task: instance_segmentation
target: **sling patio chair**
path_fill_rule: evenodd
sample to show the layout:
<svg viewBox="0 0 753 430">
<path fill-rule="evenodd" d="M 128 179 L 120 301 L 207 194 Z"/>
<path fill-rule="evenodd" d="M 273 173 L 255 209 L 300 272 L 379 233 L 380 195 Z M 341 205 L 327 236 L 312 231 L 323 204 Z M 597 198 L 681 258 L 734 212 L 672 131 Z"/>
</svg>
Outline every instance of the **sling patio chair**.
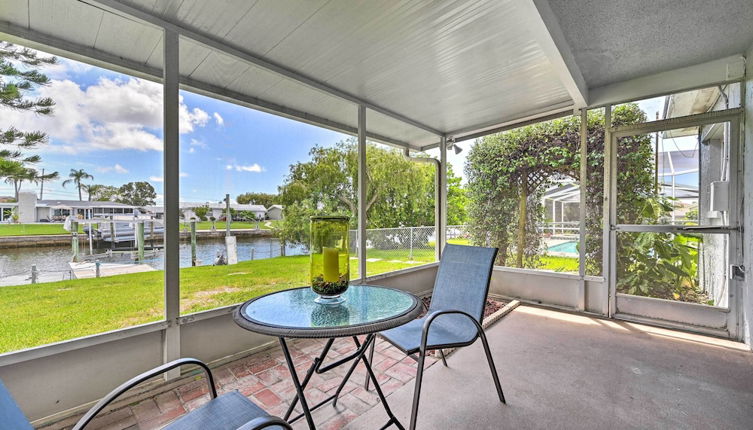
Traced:
<svg viewBox="0 0 753 430">
<path fill-rule="evenodd" d="M 448 366 L 442 349 L 462 347 L 472 345 L 480 336 L 500 402 L 506 403 L 482 324 L 492 271 L 498 248 L 490 248 L 447 244 L 442 254 L 428 311 L 425 316 L 398 327 L 380 333 L 380 336 L 418 362 L 410 424 L 410 429 L 415 430 L 426 351 L 439 350 L 444 365 Z"/>
<path fill-rule="evenodd" d="M 210 390 L 211 400 L 207 403 L 183 416 L 166 426 L 162 430 L 259 430 L 263 429 L 292 430 L 291 426 L 280 418 L 271 416 L 238 392 L 234 391 L 218 396 L 215 387 L 213 377 L 208 367 L 199 360 L 191 358 L 182 358 L 143 373 L 122 384 L 103 398 L 84 415 L 72 429 L 81 430 L 91 423 L 97 414 L 118 397 L 130 389 L 171 369 L 184 365 L 199 365 L 206 374 Z M 16 430 L 34 429 L 0 380 L 0 428 Z"/>
</svg>

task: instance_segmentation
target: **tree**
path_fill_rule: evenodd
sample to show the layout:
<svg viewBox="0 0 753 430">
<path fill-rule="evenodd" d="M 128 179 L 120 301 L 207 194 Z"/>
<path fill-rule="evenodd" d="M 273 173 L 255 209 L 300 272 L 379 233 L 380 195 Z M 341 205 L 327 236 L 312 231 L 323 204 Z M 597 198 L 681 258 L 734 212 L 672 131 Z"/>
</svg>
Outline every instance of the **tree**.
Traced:
<svg viewBox="0 0 753 430">
<path fill-rule="evenodd" d="M 434 167 L 428 163 L 416 163 L 405 158 L 400 150 L 382 147 L 369 143 L 367 147 L 367 176 L 368 180 L 366 209 L 370 228 L 381 228 L 405 226 L 433 225 Z M 280 203 L 285 206 L 298 202 L 308 201 L 321 212 L 334 213 L 347 213 L 354 217 L 357 211 L 358 167 L 356 141 L 352 138 L 340 142 L 334 146 L 327 148 L 316 146 L 310 152 L 310 160 L 292 165 L 290 174 L 280 188 Z M 450 181 L 451 187 L 460 187 L 459 179 Z"/>
<path fill-rule="evenodd" d="M 56 171 L 48 174 L 41 174 L 40 172 L 33 168 L 24 167 L 24 164 L 20 162 L 9 160 L 0 160 L 0 176 L 5 177 L 5 182 L 14 185 L 15 199 L 18 200 L 20 189 L 23 182 L 33 183 L 37 184 L 43 181 L 49 181 L 58 179 L 59 175 Z"/>
<path fill-rule="evenodd" d="M 307 243 L 308 217 L 316 214 L 343 215 L 351 217 L 353 229 L 358 208 L 358 169 L 356 140 L 350 138 L 328 148 L 317 146 L 310 150 L 310 160 L 293 164 L 280 190 L 280 202 L 285 208 L 285 220 L 279 224 L 278 234 L 287 242 Z M 429 225 L 434 225 L 434 183 L 435 167 L 429 163 L 417 163 L 405 158 L 401 151 L 368 143 L 367 150 L 368 181 L 366 209 L 369 228 L 382 228 Z M 460 180 L 450 172 L 450 194 L 455 199 L 459 197 Z"/>
<path fill-rule="evenodd" d="M 0 174 L 8 184 L 12 184 L 14 188 L 15 199 L 18 200 L 19 191 L 22 182 L 28 178 L 28 173 L 30 169 L 26 168 L 22 162 L 12 160 L 2 159 L 0 162 Z"/>
<path fill-rule="evenodd" d="M 117 199 L 119 191 L 117 187 L 107 185 L 97 184 L 93 184 L 89 185 L 84 185 L 83 188 L 87 193 L 88 197 L 88 201 L 114 201 Z"/>
<path fill-rule="evenodd" d="M 155 204 L 156 192 L 154 188 L 150 183 L 143 181 L 138 181 L 136 182 L 130 182 L 121 186 L 118 190 L 117 202 L 127 204 L 132 206 L 141 207 Z"/>
<path fill-rule="evenodd" d="M 264 206 L 266 208 L 279 203 L 279 195 L 275 194 L 266 193 L 258 192 L 247 192 L 237 196 L 236 201 L 240 204 L 252 204 Z"/>
<path fill-rule="evenodd" d="M 200 221 L 206 220 L 206 217 L 210 210 L 208 206 L 204 205 L 205 206 L 200 206 L 193 209 L 194 214 L 198 217 Z"/>
<path fill-rule="evenodd" d="M 38 115 L 52 115 L 54 103 L 51 98 L 28 98 L 25 93 L 34 91 L 37 87 L 46 85 L 50 82 L 48 77 L 38 70 L 42 66 L 57 63 L 56 57 L 39 57 L 35 51 L 25 48 L 19 48 L 10 43 L 0 41 L 0 107 L 34 113 Z M 37 155 L 31 155 L 26 152 L 42 144 L 47 143 L 48 139 L 45 133 L 38 131 L 21 131 L 12 126 L 4 130 L 0 130 L 0 178 L 5 178 L 6 182 L 13 183 L 15 187 L 16 197 L 22 180 L 42 180 L 42 175 L 34 175 L 27 170 L 21 174 L 24 169 L 29 169 L 28 164 L 38 163 L 42 159 Z M 15 174 L 17 179 L 12 179 L 8 174 Z M 57 173 L 49 173 L 51 177 Z M 26 179 L 20 179 L 25 174 Z"/>
<path fill-rule="evenodd" d="M 579 135 L 580 117 L 573 116 L 544 122 L 484 137 L 473 146 L 467 160 L 470 233 L 475 243 L 485 243 L 500 247 L 498 264 L 512 264 L 518 267 L 535 267 L 540 250 L 540 236 L 535 228 L 543 219 L 542 194 L 554 179 L 569 178 L 577 181 L 580 176 Z M 627 219 L 634 219 L 655 191 L 652 186 L 652 150 L 649 136 L 640 136 L 621 139 L 618 151 L 621 165 L 618 179 L 624 192 L 618 203 L 618 211 Z M 588 186 L 586 194 L 587 252 L 592 271 L 601 264 L 601 220 L 603 193 L 604 118 L 601 111 L 590 111 L 588 117 Z M 631 124 L 645 121 L 645 116 L 635 103 L 615 107 L 613 114 L 613 125 Z M 508 262 L 508 255 L 513 252 L 514 260 Z"/>
<path fill-rule="evenodd" d="M 574 116 L 532 125 L 482 138 L 472 148 L 467 160 L 469 229 L 473 243 L 500 247 L 497 264 L 508 264 L 520 267 L 536 267 L 540 249 L 540 236 L 536 225 L 543 220 L 542 193 L 554 180 L 568 178 L 577 181 L 580 177 L 579 137 L 580 119 Z M 702 238 L 698 235 L 677 235 L 650 232 L 620 234 L 617 243 L 617 292 L 678 300 L 702 302 L 707 298 L 697 283 L 698 251 Z M 654 183 L 653 148 L 648 134 L 620 138 L 617 144 L 617 206 L 618 222 L 626 224 L 654 224 L 672 210 L 671 200 L 659 196 Z M 604 177 L 604 118 L 601 110 L 588 113 L 586 212 L 586 273 L 599 273 L 602 260 L 602 213 Z M 612 121 L 615 126 L 645 122 L 646 116 L 634 103 L 614 107 Z"/>
<path fill-rule="evenodd" d="M 92 175 L 86 172 L 82 169 L 71 169 L 68 177 L 70 178 L 62 182 L 63 187 L 72 182 L 76 187 L 78 191 L 79 200 L 82 201 L 82 190 L 86 185 L 82 183 L 83 180 L 88 179 L 95 179 Z"/>
</svg>

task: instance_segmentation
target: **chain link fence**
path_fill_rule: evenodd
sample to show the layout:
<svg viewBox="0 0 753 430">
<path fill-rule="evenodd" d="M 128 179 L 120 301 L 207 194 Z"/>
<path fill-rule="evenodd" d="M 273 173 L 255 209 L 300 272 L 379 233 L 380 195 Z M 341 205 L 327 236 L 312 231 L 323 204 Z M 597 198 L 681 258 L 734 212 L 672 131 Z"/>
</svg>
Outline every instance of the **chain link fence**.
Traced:
<svg viewBox="0 0 753 430">
<path fill-rule="evenodd" d="M 412 227 L 368 229 L 366 233 L 367 249 L 367 261 L 383 260 L 396 262 L 415 263 L 426 263 L 435 261 L 435 230 L 433 226 L 421 226 L 419 227 Z"/>
</svg>

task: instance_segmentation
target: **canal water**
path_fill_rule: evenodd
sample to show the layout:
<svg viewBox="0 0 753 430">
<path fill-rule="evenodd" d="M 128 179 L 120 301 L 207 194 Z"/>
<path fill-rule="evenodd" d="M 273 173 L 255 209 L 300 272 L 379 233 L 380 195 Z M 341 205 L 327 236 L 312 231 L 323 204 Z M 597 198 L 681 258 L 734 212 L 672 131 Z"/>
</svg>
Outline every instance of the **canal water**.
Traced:
<svg viewBox="0 0 753 430">
<path fill-rule="evenodd" d="M 36 265 L 39 272 L 58 272 L 63 276 L 71 270 L 69 264 L 72 254 L 70 246 L 45 247 L 0 248 L 0 278 L 30 273 L 32 265 Z M 237 237 L 237 252 L 239 261 L 245 261 L 279 257 L 282 250 L 278 239 L 266 237 Z M 219 253 L 225 254 L 224 238 L 220 240 L 211 239 L 197 240 L 197 253 L 198 265 L 212 265 Z M 180 249 L 180 267 L 191 267 L 191 249 L 190 242 L 181 242 Z M 144 263 L 160 270 L 164 268 L 164 251 L 159 251 L 145 259 Z M 128 254 L 115 254 L 111 257 L 98 259 L 103 263 L 133 263 L 133 258 Z M 302 255 L 308 252 L 304 246 L 295 246 L 287 245 L 285 251 L 286 256 Z M 88 246 L 82 243 L 82 252 L 88 253 Z M 94 253 L 104 253 L 106 249 L 95 250 Z"/>
</svg>

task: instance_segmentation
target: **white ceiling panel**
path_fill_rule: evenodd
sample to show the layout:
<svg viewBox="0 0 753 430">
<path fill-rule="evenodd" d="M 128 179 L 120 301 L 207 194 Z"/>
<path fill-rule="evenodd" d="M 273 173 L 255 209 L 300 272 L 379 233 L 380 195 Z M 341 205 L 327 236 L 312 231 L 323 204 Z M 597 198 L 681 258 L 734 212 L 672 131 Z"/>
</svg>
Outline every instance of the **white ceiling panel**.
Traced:
<svg viewBox="0 0 753 430">
<path fill-rule="evenodd" d="M 0 1 L 0 17 L 7 21 L 24 28 L 28 28 L 29 23 L 28 0 L 9 0 L 5 1 Z"/>
<path fill-rule="evenodd" d="M 223 88 L 241 76 L 250 66 L 246 63 L 239 61 L 235 58 L 225 54 L 213 50 L 196 68 L 193 72 L 187 76 L 192 79 L 213 84 L 214 85 Z"/>
<path fill-rule="evenodd" d="M 568 108 L 573 102 L 562 80 L 567 80 L 557 54 L 541 44 L 542 17 L 528 2 L 548 3 L 563 34 L 551 35 L 571 52 L 589 87 L 717 58 L 749 46 L 753 37 L 753 3 L 749 0 L 708 0 L 689 7 L 687 2 L 638 0 L 631 2 L 612 0 L 380 0 L 222 0 L 86 0 L 98 6 L 74 0 L 0 0 L 0 23 L 8 32 L 23 27 L 18 37 L 41 43 L 53 40 L 57 50 L 82 51 L 98 60 L 126 68 L 146 64 L 146 74 L 162 68 L 161 23 L 181 32 L 180 71 L 195 87 L 242 95 L 247 104 L 253 98 L 305 118 L 311 116 L 352 129 L 356 124 L 356 101 L 369 106 L 368 130 L 416 146 L 435 143 L 437 137 L 415 125 L 445 133 L 490 127 L 524 117 Z M 238 56 L 223 53 L 223 49 L 237 50 Z M 252 64 L 260 58 L 273 65 Z M 123 7 L 140 9 L 135 16 Z M 400 115 L 413 125 L 394 119 Z"/>
<path fill-rule="evenodd" d="M 215 1 L 183 1 L 177 9 L 173 6 L 167 8 L 162 12 L 162 16 L 168 17 L 172 21 L 180 22 L 193 29 L 209 34 L 224 38 L 227 34 L 254 6 L 256 0 L 222 0 L 221 2 Z"/>
<path fill-rule="evenodd" d="M 356 105 L 352 103 L 333 96 L 286 78 L 280 80 L 260 94 L 260 97 L 271 102 L 288 106 L 294 106 L 298 109 L 312 114 L 330 119 L 355 128 L 357 127 L 357 109 Z M 295 103 L 291 103 L 290 100 L 295 100 Z"/>
<path fill-rule="evenodd" d="M 202 64 L 211 53 L 211 49 L 185 38 L 181 37 L 179 43 L 179 67 L 182 76 L 189 76 Z"/>
<path fill-rule="evenodd" d="M 265 93 L 268 89 L 276 84 L 284 78 L 279 75 L 255 66 L 251 66 L 234 80 L 228 83 L 227 88 L 231 90 L 250 95 L 259 96 Z"/>
<path fill-rule="evenodd" d="M 258 0 L 251 11 L 244 16 L 226 36 L 229 43 L 260 55 L 265 55 L 278 44 L 309 19 L 323 6 L 330 0 Z"/>
<path fill-rule="evenodd" d="M 331 85 L 439 129 L 447 131 L 469 125 L 498 120 L 516 111 L 528 111 L 542 106 L 541 102 L 553 104 L 568 100 L 569 96 L 533 36 L 518 24 L 525 21 L 513 1 L 496 1 L 478 2 L 393 1 L 389 2 L 330 2 L 266 55 L 271 59 L 324 80 Z"/>
<path fill-rule="evenodd" d="M 105 12 L 102 18 L 97 38 L 94 44 L 94 48 L 106 52 L 113 52 L 122 57 L 145 64 L 155 50 L 161 51 L 161 45 L 162 31 L 152 26 L 130 19 Z"/>
<path fill-rule="evenodd" d="M 29 28 L 44 34 L 61 38 L 66 41 L 87 46 L 94 46 L 98 35 L 104 12 L 83 3 L 73 1 L 43 0 L 29 0 L 26 8 L 29 18 Z"/>
</svg>

